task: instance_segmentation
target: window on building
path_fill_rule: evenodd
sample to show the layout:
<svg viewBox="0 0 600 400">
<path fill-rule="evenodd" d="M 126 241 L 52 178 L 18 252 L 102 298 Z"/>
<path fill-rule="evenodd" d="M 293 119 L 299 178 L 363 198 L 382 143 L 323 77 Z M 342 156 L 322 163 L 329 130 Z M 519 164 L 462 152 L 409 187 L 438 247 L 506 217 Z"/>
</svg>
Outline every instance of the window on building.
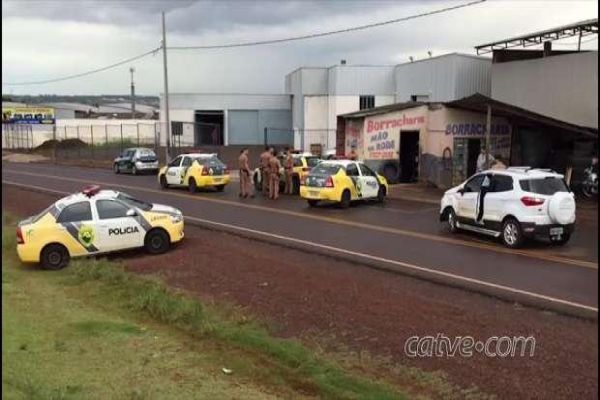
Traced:
<svg viewBox="0 0 600 400">
<path fill-rule="evenodd" d="M 365 95 L 367 96 L 360 96 L 359 101 L 359 106 L 360 110 L 374 108 L 375 106 L 375 96 L 369 95 Z"/>
</svg>

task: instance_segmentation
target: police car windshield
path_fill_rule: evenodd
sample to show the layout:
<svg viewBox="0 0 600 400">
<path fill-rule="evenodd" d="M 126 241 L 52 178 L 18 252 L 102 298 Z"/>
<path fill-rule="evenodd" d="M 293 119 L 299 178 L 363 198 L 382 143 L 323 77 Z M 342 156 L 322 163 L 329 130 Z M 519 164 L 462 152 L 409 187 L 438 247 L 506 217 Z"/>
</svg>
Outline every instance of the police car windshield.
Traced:
<svg viewBox="0 0 600 400">
<path fill-rule="evenodd" d="M 156 155 L 153 150 L 149 149 L 138 149 L 139 156 L 142 157 L 155 157 Z"/>
<path fill-rule="evenodd" d="M 201 166 L 206 166 L 214 168 L 217 167 L 224 167 L 224 165 L 216 156 L 208 158 L 204 157 L 198 157 L 193 159 L 199 163 L 197 164 L 203 165 Z"/>
<path fill-rule="evenodd" d="M 119 193 L 116 198 L 124 202 L 129 205 L 140 209 L 144 211 L 148 211 L 152 208 L 152 204 L 134 198 L 127 194 L 123 193 Z"/>
<path fill-rule="evenodd" d="M 339 165 L 334 164 L 320 163 L 321 164 L 317 164 L 311 171 L 311 174 L 322 175 L 335 175 L 342 167 Z"/>
<path fill-rule="evenodd" d="M 320 161 L 321 160 L 317 157 L 306 157 L 306 162 L 308 167 L 313 167 L 317 165 Z"/>
</svg>

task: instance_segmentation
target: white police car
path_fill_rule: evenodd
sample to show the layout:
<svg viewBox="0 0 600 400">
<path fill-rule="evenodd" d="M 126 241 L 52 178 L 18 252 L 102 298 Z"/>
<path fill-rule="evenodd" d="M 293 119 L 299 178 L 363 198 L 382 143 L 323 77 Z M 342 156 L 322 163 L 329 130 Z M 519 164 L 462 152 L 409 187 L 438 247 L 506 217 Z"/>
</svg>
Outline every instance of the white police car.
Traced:
<svg viewBox="0 0 600 400">
<path fill-rule="evenodd" d="M 148 203 L 134 198 L 124 193 L 110 190 L 101 190 L 98 186 L 94 186 L 59 200 L 37 215 L 20 222 L 17 228 L 17 253 L 22 262 L 39 262 L 45 269 L 59 269 L 65 267 L 71 257 L 84 256 L 140 247 L 145 247 L 150 254 L 166 253 L 172 243 L 180 241 L 184 236 L 184 220 L 181 211 L 169 206 Z"/>
<path fill-rule="evenodd" d="M 576 206 L 573 193 L 569 189 L 562 175 L 550 170 L 534 169 L 527 167 L 511 167 L 504 170 L 492 170 L 484 171 L 473 176 L 464 183 L 445 192 L 441 201 L 440 220 L 445 221 L 450 232 L 463 229 L 501 238 L 506 247 L 515 248 L 523 244 L 526 238 L 547 238 L 555 244 L 564 244 L 568 242 L 574 229 Z M 480 211 L 481 186 L 485 186 L 486 193 L 484 197 L 482 218 L 478 219 Z"/>
</svg>

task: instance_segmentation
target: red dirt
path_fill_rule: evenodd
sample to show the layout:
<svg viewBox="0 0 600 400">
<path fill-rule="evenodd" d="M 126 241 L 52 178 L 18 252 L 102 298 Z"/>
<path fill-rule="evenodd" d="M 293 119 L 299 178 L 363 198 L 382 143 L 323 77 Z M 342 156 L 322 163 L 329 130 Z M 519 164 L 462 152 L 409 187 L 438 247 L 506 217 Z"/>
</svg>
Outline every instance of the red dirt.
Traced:
<svg viewBox="0 0 600 400">
<path fill-rule="evenodd" d="M 206 300 L 226 300 L 247 308 L 249 312 L 271 323 L 274 333 L 283 337 L 324 335 L 357 351 L 369 351 L 372 355 L 389 356 L 396 362 L 429 371 L 444 370 L 452 382 L 463 387 L 475 385 L 485 392 L 504 398 L 552 399 L 573 399 L 598 398 L 598 324 L 510 304 L 483 296 L 345 262 L 234 236 L 187 226 L 185 242 L 163 256 L 125 256 L 129 269 L 141 273 L 162 273 L 168 284 L 188 291 Z M 534 336 L 536 340 L 535 356 L 528 358 L 488 358 L 478 355 L 468 358 L 408 358 L 403 351 L 405 340 L 414 335 L 434 335 L 442 333 L 450 337 L 469 335 L 480 341 L 493 336 Z M 3 186 L 3 210 L 28 215 L 42 209 L 52 200 L 51 196 Z"/>
</svg>

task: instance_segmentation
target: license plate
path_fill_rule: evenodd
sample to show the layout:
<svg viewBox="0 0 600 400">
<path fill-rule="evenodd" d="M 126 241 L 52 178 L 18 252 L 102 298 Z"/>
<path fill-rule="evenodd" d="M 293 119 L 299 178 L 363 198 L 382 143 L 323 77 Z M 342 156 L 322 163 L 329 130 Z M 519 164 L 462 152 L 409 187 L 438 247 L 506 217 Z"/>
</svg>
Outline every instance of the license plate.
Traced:
<svg viewBox="0 0 600 400">
<path fill-rule="evenodd" d="M 215 183 L 216 182 L 219 182 L 223 179 L 221 178 L 214 178 Z"/>
<path fill-rule="evenodd" d="M 317 197 L 319 196 L 319 192 L 317 191 L 309 191 L 308 193 L 310 197 Z"/>
<path fill-rule="evenodd" d="M 551 235 L 549 236 L 555 236 L 562 235 L 564 231 L 563 227 L 553 227 L 555 228 L 550 228 L 549 234 Z"/>
</svg>

